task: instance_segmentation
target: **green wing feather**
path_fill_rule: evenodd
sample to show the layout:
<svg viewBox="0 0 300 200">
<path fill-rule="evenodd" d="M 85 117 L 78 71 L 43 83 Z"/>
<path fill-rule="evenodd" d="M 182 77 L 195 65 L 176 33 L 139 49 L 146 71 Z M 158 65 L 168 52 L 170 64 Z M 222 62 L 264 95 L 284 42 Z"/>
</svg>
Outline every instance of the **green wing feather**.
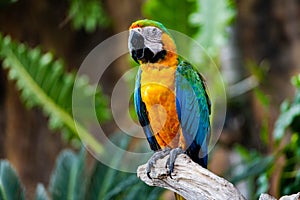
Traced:
<svg viewBox="0 0 300 200">
<path fill-rule="evenodd" d="M 176 104 L 178 115 L 181 125 L 187 146 L 189 146 L 187 152 L 190 157 L 196 162 L 205 167 L 207 166 L 207 148 L 210 135 L 210 122 L 209 117 L 211 104 L 208 95 L 205 83 L 203 78 L 192 65 L 183 61 L 178 64 L 176 75 Z"/>
</svg>

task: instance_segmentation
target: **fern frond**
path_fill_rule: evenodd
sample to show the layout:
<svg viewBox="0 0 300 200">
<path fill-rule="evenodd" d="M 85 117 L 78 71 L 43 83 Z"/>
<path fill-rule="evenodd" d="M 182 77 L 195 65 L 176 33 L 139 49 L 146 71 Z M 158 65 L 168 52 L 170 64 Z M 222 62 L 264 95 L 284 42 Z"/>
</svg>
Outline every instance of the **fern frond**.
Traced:
<svg viewBox="0 0 300 200">
<path fill-rule="evenodd" d="M 9 36 L 3 37 L 0 33 L 0 58 L 3 59 L 3 67 L 8 70 L 8 78 L 11 80 L 15 80 L 17 88 L 21 91 L 21 98 L 29 108 L 35 106 L 40 107 L 49 118 L 49 128 L 56 130 L 61 130 L 65 137 L 70 138 L 78 137 L 78 132 L 84 138 L 87 145 L 97 152 L 101 151 L 102 147 L 92 136 L 84 126 L 84 123 L 75 122 L 72 113 L 72 91 L 75 89 L 82 92 L 83 98 L 95 98 L 96 104 L 95 102 L 98 121 L 102 121 L 109 118 L 109 114 L 106 99 L 98 88 L 96 94 L 89 92 L 90 91 L 95 91 L 85 78 L 81 77 L 75 81 L 81 83 L 74 85 L 75 79 L 75 75 L 71 73 L 66 73 L 64 69 L 64 63 L 60 60 L 54 60 L 54 57 L 50 52 L 43 54 L 39 48 L 31 49 L 24 45 L 11 41 Z M 89 113 L 85 113 L 85 117 L 89 119 Z"/>
</svg>

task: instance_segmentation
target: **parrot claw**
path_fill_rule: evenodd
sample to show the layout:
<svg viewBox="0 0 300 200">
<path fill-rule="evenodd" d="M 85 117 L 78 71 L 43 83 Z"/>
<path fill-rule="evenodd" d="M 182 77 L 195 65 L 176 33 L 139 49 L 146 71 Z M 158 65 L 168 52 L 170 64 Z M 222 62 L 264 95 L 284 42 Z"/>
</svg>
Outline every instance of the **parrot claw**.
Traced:
<svg viewBox="0 0 300 200">
<path fill-rule="evenodd" d="M 169 157 L 167 160 L 166 165 L 167 171 L 167 175 L 171 177 L 169 178 L 172 178 L 171 173 L 173 172 L 174 168 L 174 164 L 176 159 L 178 155 L 184 153 L 184 151 L 180 147 L 172 149 L 168 147 L 167 147 L 162 150 L 155 152 L 149 160 L 148 160 L 146 168 L 147 175 L 149 179 L 152 179 L 150 175 L 151 169 L 153 167 L 157 160 L 161 159 L 168 155 L 169 153 Z"/>
<path fill-rule="evenodd" d="M 146 168 L 147 175 L 149 179 L 152 179 L 150 175 L 151 169 L 153 167 L 157 160 L 161 159 L 168 155 L 171 151 L 172 150 L 168 147 L 167 147 L 162 150 L 155 152 L 149 160 L 148 160 Z"/>
<path fill-rule="evenodd" d="M 175 161 L 178 155 L 183 153 L 185 152 L 181 149 L 183 148 L 178 147 L 178 148 L 171 149 L 169 154 L 170 154 L 169 158 L 167 160 L 166 165 L 168 177 L 169 175 L 172 180 L 171 172 L 172 173 L 174 171 L 174 167 Z"/>
</svg>

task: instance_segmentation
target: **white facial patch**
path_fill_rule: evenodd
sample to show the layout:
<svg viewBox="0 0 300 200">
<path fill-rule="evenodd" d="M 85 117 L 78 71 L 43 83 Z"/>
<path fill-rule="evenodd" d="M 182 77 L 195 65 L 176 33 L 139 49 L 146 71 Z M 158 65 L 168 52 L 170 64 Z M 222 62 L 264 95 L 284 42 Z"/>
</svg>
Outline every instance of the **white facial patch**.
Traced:
<svg viewBox="0 0 300 200">
<path fill-rule="evenodd" d="M 147 47 L 155 54 L 163 50 L 162 37 L 163 32 L 158 28 L 153 26 L 150 26 L 142 28 L 142 33 L 144 37 L 145 41 L 144 42 L 145 46 Z"/>
</svg>

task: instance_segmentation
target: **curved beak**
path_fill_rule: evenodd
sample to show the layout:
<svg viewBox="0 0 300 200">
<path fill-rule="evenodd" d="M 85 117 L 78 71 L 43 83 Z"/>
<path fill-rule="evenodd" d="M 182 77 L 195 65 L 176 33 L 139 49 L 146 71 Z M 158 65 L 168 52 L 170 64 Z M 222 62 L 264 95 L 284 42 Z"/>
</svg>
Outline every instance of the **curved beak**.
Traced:
<svg viewBox="0 0 300 200">
<path fill-rule="evenodd" d="M 135 50 L 144 48 L 145 44 L 144 43 L 144 37 L 138 32 L 133 29 L 133 30 L 130 31 L 129 39 L 128 44 L 129 49 L 131 50 Z"/>
<path fill-rule="evenodd" d="M 140 59 L 142 62 L 145 58 L 145 49 L 146 51 L 145 41 L 144 37 L 138 32 L 133 29 L 133 30 L 130 31 L 129 39 L 128 44 L 128 48 L 129 46 L 130 53 L 133 59 L 134 59 L 138 64 Z"/>
</svg>

